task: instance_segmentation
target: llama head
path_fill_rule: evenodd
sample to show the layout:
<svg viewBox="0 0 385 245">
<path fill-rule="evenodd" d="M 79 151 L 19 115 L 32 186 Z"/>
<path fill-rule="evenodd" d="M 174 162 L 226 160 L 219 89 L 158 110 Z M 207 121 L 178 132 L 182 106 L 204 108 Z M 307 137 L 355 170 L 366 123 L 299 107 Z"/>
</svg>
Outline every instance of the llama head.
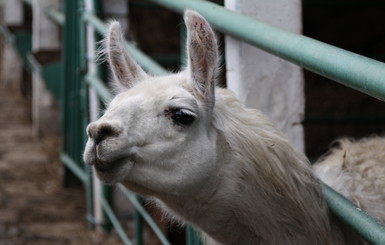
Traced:
<svg viewBox="0 0 385 245">
<path fill-rule="evenodd" d="M 210 127 L 215 98 L 214 91 L 218 60 L 217 45 L 214 33 L 208 23 L 198 13 L 187 10 L 185 14 L 185 21 L 187 28 L 187 47 L 188 57 L 187 68 L 179 73 L 158 77 L 153 77 L 145 73 L 129 55 L 124 47 L 124 41 L 120 26 L 117 22 L 112 22 L 109 27 L 106 43 L 105 52 L 114 77 L 115 86 L 118 92 L 100 119 L 90 124 L 87 128 L 88 140 L 84 155 L 84 161 L 88 164 L 93 165 L 95 172 L 102 181 L 110 184 L 123 181 L 128 187 L 143 194 L 169 193 L 180 194 L 192 192 L 205 183 L 212 175 L 216 168 L 216 132 Z"/>
</svg>

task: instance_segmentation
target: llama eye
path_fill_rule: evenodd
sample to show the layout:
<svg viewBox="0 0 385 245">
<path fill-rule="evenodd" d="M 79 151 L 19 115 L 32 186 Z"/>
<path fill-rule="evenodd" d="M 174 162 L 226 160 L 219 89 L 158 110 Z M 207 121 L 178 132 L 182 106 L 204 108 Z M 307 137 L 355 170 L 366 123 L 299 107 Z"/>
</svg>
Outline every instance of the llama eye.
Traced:
<svg viewBox="0 0 385 245">
<path fill-rule="evenodd" d="M 187 126 L 191 125 L 195 118 L 195 116 L 190 113 L 192 112 L 186 112 L 186 110 L 180 109 L 172 109 L 167 112 L 167 113 L 174 122 L 180 125 Z"/>
</svg>

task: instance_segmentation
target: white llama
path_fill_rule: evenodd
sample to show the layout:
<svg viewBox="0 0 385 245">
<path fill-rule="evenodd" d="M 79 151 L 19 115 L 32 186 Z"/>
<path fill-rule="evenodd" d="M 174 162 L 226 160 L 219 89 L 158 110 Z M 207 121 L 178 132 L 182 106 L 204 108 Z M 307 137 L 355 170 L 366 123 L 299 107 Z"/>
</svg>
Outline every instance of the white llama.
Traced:
<svg viewBox="0 0 385 245">
<path fill-rule="evenodd" d="M 155 197 L 163 208 L 175 216 L 192 224 L 201 231 L 205 244 L 264 244 L 281 245 L 294 244 L 299 245 L 320 244 L 354 244 L 329 213 L 318 182 L 306 158 L 292 148 L 288 142 L 259 111 L 244 108 L 236 98 L 227 90 L 215 87 L 218 71 L 218 55 L 216 38 L 209 24 L 197 12 L 185 11 L 185 19 L 187 30 L 188 64 L 186 69 L 176 74 L 154 77 L 145 73 L 128 54 L 124 48 L 121 30 L 117 21 L 110 24 L 106 41 L 105 52 L 113 73 L 118 92 L 101 118 L 88 126 L 87 131 L 89 137 L 84 154 L 85 163 L 92 165 L 99 178 L 104 182 L 110 184 L 121 182 L 130 189 L 140 194 Z"/>
</svg>

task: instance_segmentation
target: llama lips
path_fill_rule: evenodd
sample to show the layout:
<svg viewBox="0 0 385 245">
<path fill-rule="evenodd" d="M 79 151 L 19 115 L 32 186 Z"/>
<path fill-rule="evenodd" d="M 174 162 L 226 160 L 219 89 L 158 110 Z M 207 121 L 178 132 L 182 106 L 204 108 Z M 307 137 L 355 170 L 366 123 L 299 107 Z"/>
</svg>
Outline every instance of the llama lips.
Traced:
<svg viewBox="0 0 385 245">
<path fill-rule="evenodd" d="M 109 161 L 102 160 L 96 155 L 94 160 L 92 164 L 98 172 L 108 172 L 117 169 L 121 168 L 123 165 L 128 164 L 132 164 L 137 162 L 141 160 L 140 159 L 137 154 L 127 153 L 128 154 L 119 155 L 121 156 L 109 160 Z"/>
<path fill-rule="evenodd" d="M 94 165 L 97 171 L 102 172 L 107 172 L 117 168 L 124 164 L 124 159 L 119 159 L 112 162 L 104 162 L 98 158 L 96 158 Z"/>
</svg>

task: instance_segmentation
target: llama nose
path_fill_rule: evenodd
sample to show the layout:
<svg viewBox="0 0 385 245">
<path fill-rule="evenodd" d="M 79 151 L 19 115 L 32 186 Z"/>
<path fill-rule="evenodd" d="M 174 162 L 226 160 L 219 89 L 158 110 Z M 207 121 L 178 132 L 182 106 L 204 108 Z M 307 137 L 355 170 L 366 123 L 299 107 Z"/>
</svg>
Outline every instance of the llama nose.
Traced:
<svg viewBox="0 0 385 245">
<path fill-rule="evenodd" d="M 106 122 L 101 123 L 95 122 L 89 125 L 87 129 L 88 136 L 93 139 L 96 145 L 97 145 L 104 140 L 109 137 L 115 137 L 119 135 L 121 130 L 116 126 L 110 123 L 104 123 Z"/>
</svg>

